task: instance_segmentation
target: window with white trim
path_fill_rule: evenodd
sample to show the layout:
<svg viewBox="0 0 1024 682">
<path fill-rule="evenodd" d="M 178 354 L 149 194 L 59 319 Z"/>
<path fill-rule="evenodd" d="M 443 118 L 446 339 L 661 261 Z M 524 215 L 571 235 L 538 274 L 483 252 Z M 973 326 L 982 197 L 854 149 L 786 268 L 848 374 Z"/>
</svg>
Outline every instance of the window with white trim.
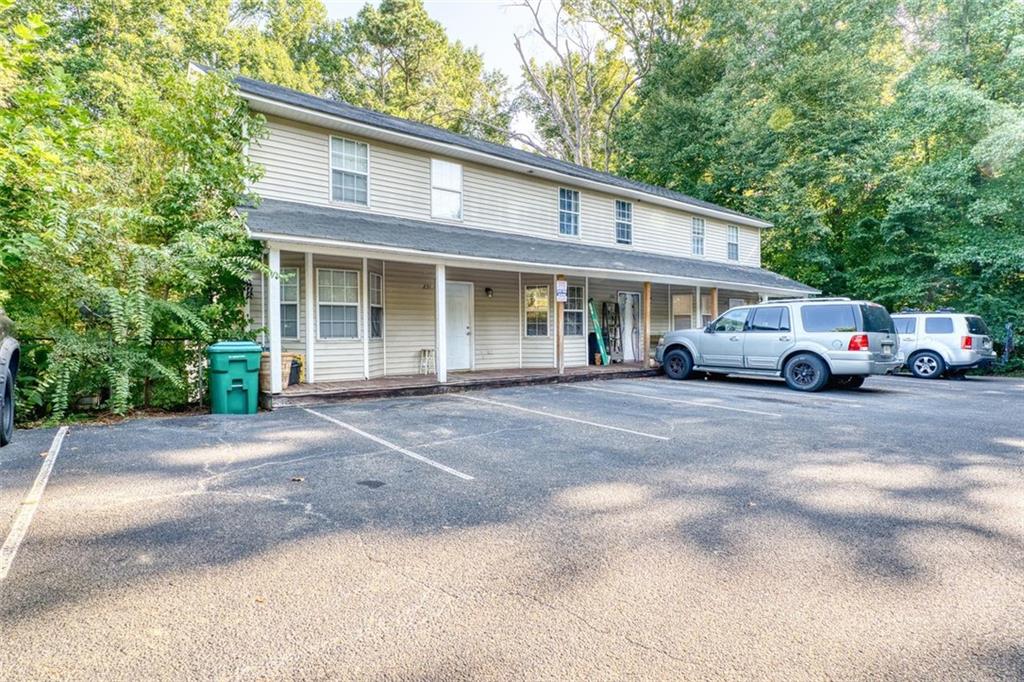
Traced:
<svg viewBox="0 0 1024 682">
<path fill-rule="evenodd" d="M 703 256 L 705 252 L 705 222 L 703 218 L 692 217 L 692 255 Z"/>
<path fill-rule="evenodd" d="M 330 137 L 331 197 L 333 201 L 368 206 L 368 144 L 340 137 Z"/>
<path fill-rule="evenodd" d="M 739 227 L 734 225 L 728 225 L 728 260 L 739 261 Z"/>
<path fill-rule="evenodd" d="M 695 312 L 694 309 L 695 296 L 691 293 L 682 293 L 678 294 L 674 293 L 671 300 L 673 329 L 689 329 L 694 327 Z"/>
<path fill-rule="evenodd" d="M 451 162 L 438 159 L 431 159 L 431 198 L 432 204 L 431 213 L 432 217 L 458 220 L 462 220 L 463 202 L 463 169 L 461 164 Z"/>
<path fill-rule="evenodd" d="M 280 301 L 281 335 L 283 339 L 299 339 L 299 284 L 298 279 L 299 269 L 295 267 L 281 267 L 280 272 Z"/>
<path fill-rule="evenodd" d="M 383 338 L 384 311 L 383 300 L 383 279 L 381 274 L 377 273 L 369 273 L 369 280 L 370 329 L 370 338 L 377 339 Z"/>
<path fill-rule="evenodd" d="M 633 232 L 633 206 L 631 202 L 616 200 L 615 205 L 615 212 L 616 242 L 622 244 L 632 244 Z"/>
<path fill-rule="evenodd" d="M 576 285 L 569 285 L 567 288 L 567 299 L 564 305 L 563 316 L 563 332 L 565 336 L 583 336 L 585 332 L 584 317 L 584 287 Z"/>
<path fill-rule="evenodd" d="M 320 339 L 351 339 L 358 338 L 359 275 L 357 271 L 330 269 L 317 269 L 317 288 L 319 335 Z"/>
<path fill-rule="evenodd" d="M 579 236 L 580 211 L 580 199 L 578 191 L 564 188 L 559 188 L 559 234 L 569 236 Z"/>
<path fill-rule="evenodd" d="M 550 301 L 549 296 L 549 287 L 545 285 L 526 286 L 524 291 L 525 321 L 526 326 L 525 335 L 529 337 L 548 335 L 548 322 Z"/>
</svg>

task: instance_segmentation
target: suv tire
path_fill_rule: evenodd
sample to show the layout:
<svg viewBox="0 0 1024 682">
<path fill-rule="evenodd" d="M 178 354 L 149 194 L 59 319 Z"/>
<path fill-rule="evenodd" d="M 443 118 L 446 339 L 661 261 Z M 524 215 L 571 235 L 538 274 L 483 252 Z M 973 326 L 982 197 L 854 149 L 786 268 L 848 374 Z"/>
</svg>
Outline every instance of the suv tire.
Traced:
<svg viewBox="0 0 1024 682">
<path fill-rule="evenodd" d="M 916 377 L 922 379 L 935 379 L 940 377 L 946 372 L 945 364 L 941 356 L 931 351 L 923 351 L 913 355 L 909 360 L 908 366 L 912 374 Z"/>
<path fill-rule="evenodd" d="M 692 372 L 693 362 L 689 352 L 679 348 L 671 350 L 664 355 L 663 366 L 667 376 L 671 379 L 676 380 L 683 380 L 688 378 Z"/>
<path fill-rule="evenodd" d="M 4 446 L 10 443 L 13 437 L 15 404 L 14 399 L 14 380 L 9 369 L 5 369 L 5 378 L 3 392 L 0 396 L 0 446 Z"/>
<path fill-rule="evenodd" d="M 788 360 L 783 370 L 783 376 L 788 387 L 794 390 L 809 392 L 819 391 L 828 384 L 830 377 L 830 372 L 825 362 L 815 355 L 808 353 L 799 353 Z"/>
</svg>

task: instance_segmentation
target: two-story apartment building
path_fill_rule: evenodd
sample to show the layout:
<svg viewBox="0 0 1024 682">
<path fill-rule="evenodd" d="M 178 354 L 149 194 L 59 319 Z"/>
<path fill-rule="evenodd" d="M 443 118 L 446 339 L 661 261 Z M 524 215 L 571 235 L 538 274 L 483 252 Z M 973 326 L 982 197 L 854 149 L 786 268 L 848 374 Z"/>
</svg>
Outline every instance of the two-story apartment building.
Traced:
<svg viewBox="0 0 1024 682">
<path fill-rule="evenodd" d="M 600 315 L 606 301 L 620 304 L 615 342 L 625 363 L 644 360 L 663 331 L 701 325 L 731 306 L 771 296 L 811 295 L 816 290 L 759 267 L 761 231 L 772 227 L 768 222 L 665 189 L 251 79 L 237 78 L 238 91 L 252 109 L 266 116 L 269 134 L 249 150 L 266 172 L 253 189 L 262 199 L 258 207 L 242 207 L 252 237 L 265 243 L 269 269 L 283 276 L 254 280 L 251 313 L 254 328 L 263 329 L 271 360 L 272 393 L 281 392 L 281 352 L 302 353 L 309 383 L 434 373 L 441 383 L 453 372 L 559 366 L 558 333 L 563 334 L 565 367 L 588 365 L 588 336 L 593 329 L 588 300 Z M 556 329 L 556 287 L 559 276 L 567 281 L 562 325 Z"/>
</svg>

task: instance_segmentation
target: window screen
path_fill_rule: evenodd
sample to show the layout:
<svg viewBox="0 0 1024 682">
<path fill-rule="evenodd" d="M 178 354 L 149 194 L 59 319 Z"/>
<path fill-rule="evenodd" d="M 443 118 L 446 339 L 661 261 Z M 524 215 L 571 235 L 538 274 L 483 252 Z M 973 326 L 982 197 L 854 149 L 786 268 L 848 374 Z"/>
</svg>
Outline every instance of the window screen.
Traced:
<svg viewBox="0 0 1024 682">
<path fill-rule="evenodd" d="M 804 330 L 808 332 L 834 332 L 857 331 L 857 321 L 854 306 L 849 304 L 832 304 L 830 305 L 806 305 L 801 308 L 801 314 Z"/>
<path fill-rule="evenodd" d="M 631 244 L 633 231 L 632 224 L 632 203 L 618 200 L 615 202 L 616 212 L 616 239 L 618 243 L 625 244 Z"/>
<path fill-rule="evenodd" d="M 952 318 L 946 317 L 931 317 L 925 319 L 925 332 L 928 334 L 940 334 L 953 333 L 954 329 Z"/>
<path fill-rule="evenodd" d="M 584 322 L 584 292 L 583 287 L 571 285 L 567 287 L 567 300 L 565 304 L 563 313 L 564 329 L 563 331 L 566 336 L 583 336 L 585 327 Z"/>
<path fill-rule="evenodd" d="M 463 187 L 462 176 L 462 164 L 436 159 L 431 160 L 432 208 L 432 217 L 453 219 L 457 220 L 462 218 Z"/>
<path fill-rule="evenodd" d="M 525 290 L 526 336 L 548 336 L 549 297 L 548 288 L 545 284 L 541 286 L 526 286 Z"/>
<path fill-rule="evenodd" d="M 368 146 L 364 143 L 346 139 L 332 137 L 330 162 L 331 166 L 331 196 L 334 201 L 364 205 L 368 205 Z"/>
<path fill-rule="evenodd" d="M 580 206 L 579 191 L 561 188 L 559 190 L 559 233 L 563 235 L 575 236 L 579 235 Z"/>
<path fill-rule="evenodd" d="M 281 268 L 280 293 L 281 337 L 287 339 L 297 339 L 299 332 L 298 324 L 299 308 L 299 297 L 298 268 L 292 267 Z"/>
<path fill-rule="evenodd" d="M 324 339 L 339 338 L 356 338 L 358 334 L 358 273 L 355 271 L 320 269 L 317 273 L 318 306 L 320 338 Z"/>
</svg>

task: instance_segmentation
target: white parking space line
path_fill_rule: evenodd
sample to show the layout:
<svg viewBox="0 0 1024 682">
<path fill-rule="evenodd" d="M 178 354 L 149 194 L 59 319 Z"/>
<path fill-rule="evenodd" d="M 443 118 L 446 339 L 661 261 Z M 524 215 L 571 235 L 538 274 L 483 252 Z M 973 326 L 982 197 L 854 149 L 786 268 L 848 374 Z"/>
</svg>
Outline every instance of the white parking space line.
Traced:
<svg viewBox="0 0 1024 682">
<path fill-rule="evenodd" d="M 663 441 L 667 441 L 671 438 L 601 423 L 593 422 L 581 419 L 539 410 L 524 407 L 508 403 L 462 394 L 453 396 L 461 399 L 484 403 L 547 417 L 591 426 L 630 434 Z"/>
<path fill-rule="evenodd" d="M 307 412 L 339 426 L 399 453 L 467 481 L 475 480 L 474 477 L 424 456 L 366 432 L 352 425 L 319 412 L 308 408 L 302 408 Z"/>
<path fill-rule="evenodd" d="M 570 385 L 575 389 L 615 394 L 660 401 L 723 410 L 777 418 L 782 416 L 781 414 L 756 410 L 721 405 L 700 401 L 695 401 L 678 399 L 604 388 L 576 385 Z"/>
<path fill-rule="evenodd" d="M 673 388 L 670 390 L 691 390 L 704 391 L 720 395 L 725 395 L 737 397 L 748 397 L 756 399 L 773 396 L 789 400 L 794 399 L 803 404 L 812 404 L 827 400 L 859 406 L 862 402 L 826 394 L 810 394 L 793 391 L 780 385 L 773 389 L 761 389 L 748 386 L 741 387 L 736 384 L 724 383 L 710 385 L 687 381 L 670 383 L 666 381 L 662 384 Z"/>
<path fill-rule="evenodd" d="M 29 492 L 21 504 L 15 517 L 10 531 L 3 545 L 0 549 L 0 583 L 5 579 L 13 563 L 21 543 L 25 536 L 41 500 L 44 491 L 68 429 L 68 426 L 61 426 L 53 440 L 35 480 Z"/>
</svg>

